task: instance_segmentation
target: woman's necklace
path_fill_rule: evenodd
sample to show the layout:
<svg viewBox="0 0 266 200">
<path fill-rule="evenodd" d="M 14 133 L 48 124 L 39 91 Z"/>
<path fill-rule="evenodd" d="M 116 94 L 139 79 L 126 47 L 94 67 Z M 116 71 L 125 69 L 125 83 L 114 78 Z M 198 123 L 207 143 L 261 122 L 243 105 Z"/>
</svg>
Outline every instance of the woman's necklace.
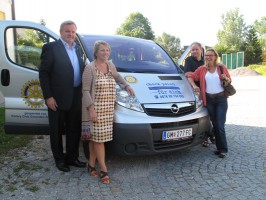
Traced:
<svg viewBox="0 0 266 200">
<path fill-rule="evenodd" d="M 95 63 L 95 65 L 98 71 L 99 71 L 105 74 L 108 72 L 108 68 L 106 63 L 100 64 Z"/>
</svg>

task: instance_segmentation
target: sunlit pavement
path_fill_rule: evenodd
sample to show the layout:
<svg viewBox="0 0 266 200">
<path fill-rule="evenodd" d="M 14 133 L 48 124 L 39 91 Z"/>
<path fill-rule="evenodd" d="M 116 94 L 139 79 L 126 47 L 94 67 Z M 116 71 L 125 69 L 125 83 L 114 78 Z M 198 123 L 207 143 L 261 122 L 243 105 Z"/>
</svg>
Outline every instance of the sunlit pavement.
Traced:
<svg viewBox="0 0 266 200">
<path fill-rule="evenodd" d="M 107 163 L 111 180 L 110 184 L 104 185 L 97 178 L 89 176 L 86 169 L 82 169 L 71 167 L 71 172 L 65 173 L 58 171 L 55 167 L 50 150 L 48 137 L 36 139 L 26 148 L 19 149 L 2 158 L 0 164 L 0 199 L 78 199 L 94 199 L 98 200 L 109 199 L 215 199 L 266 199 L 266 125 L 266 108 L 265 104 L 266 96 L 266 77 L 233 77 L 233 84 L 237 90 L 237 94 L 228 99 L 229 105 L 226 128 L 229 152 L 225 159 L 219 158 L 213 154 L 214 144 L 207 148 L 199 146 L 180 152 L 155 156 L 135 157 L 125 157 L 111 156 L 107 157 Z M 86 160 L 81 152 L 82 160 Z"/>
</svg>

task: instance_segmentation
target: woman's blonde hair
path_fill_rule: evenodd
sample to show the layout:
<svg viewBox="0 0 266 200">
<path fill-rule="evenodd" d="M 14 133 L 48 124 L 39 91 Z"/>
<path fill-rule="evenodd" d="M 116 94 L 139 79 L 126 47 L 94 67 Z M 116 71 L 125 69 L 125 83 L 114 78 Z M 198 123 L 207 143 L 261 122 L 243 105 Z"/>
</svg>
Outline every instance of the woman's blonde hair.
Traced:
<svg viewBox="0 0 266 200">
<path fill-rule="evenodd" d="M 215 58 L 216 57 L 214 62 L 214 66 L 217 66 L 218 64 L 219 55 L 217 51 L 215 49 L 211 48 L 210 48 L 206 50 L 205 54 L 208 52 L 213 52 L 215 54 Z M 208 68 L 210 67 L 206 65 L 207 69 Z M 205 59 L 205 64 L 206 62 L 206 57 Z"/>
<path fill-rule="evenodd" d="M 95 42 L 94 47 L 94 53 L 93 51 L 94 59 L 98 58 L 97 57 L 97 55 L 96 55 L 98 50 L 100 49 L 100 45 L 103 45 L 108 47 L 109 49 L 109 51 L 111 51 L 111 47 L 110 46 L 107 42 L 100 40 L 99 40 Z"/>
</svg>

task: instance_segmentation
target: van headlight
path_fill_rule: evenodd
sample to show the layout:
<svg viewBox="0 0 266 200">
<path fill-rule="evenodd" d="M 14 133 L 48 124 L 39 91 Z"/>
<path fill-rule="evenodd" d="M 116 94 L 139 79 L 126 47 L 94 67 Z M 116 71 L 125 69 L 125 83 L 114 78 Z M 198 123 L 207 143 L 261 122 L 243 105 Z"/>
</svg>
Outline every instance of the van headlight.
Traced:
<svg viewBox="0 0 266 200">
<path fill-rule="evenodd" d="M 196 109 L 198 109 L 202 107 L 203 106 L 203 102 L 201 94 L 198 92 L 194 92 L 195 97 L 196 101 Z"/>
<path fill-rule="evenodd" d="M 117 85 L 116 92 L 116 103 L 120 105 L 129 109 L 136 110 L 134 111 L 144 112 L 137 98 L 134 96 L 129 95 L 127 91 L 123 90 L 118 86 Z"/>
</svg>

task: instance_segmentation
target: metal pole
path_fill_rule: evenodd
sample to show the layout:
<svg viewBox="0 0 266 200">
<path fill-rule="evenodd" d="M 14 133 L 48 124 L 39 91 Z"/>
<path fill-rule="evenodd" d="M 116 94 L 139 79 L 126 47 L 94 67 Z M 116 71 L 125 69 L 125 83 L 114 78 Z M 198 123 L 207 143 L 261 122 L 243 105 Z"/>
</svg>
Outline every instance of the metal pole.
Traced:
<svg viewBox="0 0 266 200">
<path fill-rule="evenodd" d="M 11 4 L 12 20 L 16 20 L 15 15 L 15 4 L 14 0 L 10 0 L 12 1 Z"/>
</svg>

